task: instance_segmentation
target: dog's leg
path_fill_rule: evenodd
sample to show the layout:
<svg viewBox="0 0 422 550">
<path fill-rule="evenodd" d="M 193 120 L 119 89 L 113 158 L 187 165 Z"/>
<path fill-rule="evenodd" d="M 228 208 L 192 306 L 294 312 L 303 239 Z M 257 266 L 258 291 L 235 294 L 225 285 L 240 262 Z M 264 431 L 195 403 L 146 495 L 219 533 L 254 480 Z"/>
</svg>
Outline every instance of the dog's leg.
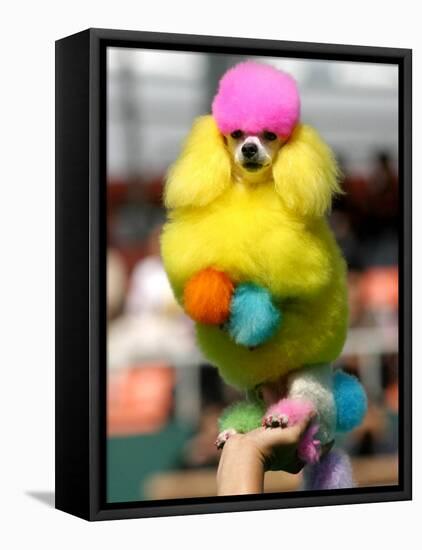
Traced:
<svg viewBox="0 0 422 550">
<path fill-rule="evenodd" d="M 353 479 L 351 463 L 349 457 L 345 452 L 338 449 L 334 449 L 324 456 L 320 460 L 317 464 L 309 465 L 304 469 L 304 490 L 325 490 L 351 488 L 355 486 Z"/>
<path fill-rule="evenodd" d="M 279 427 L 284 428 L 295 425 L 315 411 L 314 405 L 309 401 L 301 399 L 293 399 L 285 398 L 270 406 L 265 416 L 262 421 L 262 425 L 267 428 L 275 428 Z M 300 459 L 308 463 L 314 463 L 318 461 L 321 453 L 321 445 L 319 440 L 315 437 L 320 428 L 316 421 L 310 425 L 304 434 L 298 446 L 298 455 Z"/>
</svg>

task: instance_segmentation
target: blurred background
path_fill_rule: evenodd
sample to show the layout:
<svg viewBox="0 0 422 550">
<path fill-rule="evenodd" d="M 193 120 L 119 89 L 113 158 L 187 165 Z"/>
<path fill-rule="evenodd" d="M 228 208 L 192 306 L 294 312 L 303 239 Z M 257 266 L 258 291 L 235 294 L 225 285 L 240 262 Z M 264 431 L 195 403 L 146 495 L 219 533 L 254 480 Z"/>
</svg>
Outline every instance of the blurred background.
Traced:
<svg viewBox="0 0 422 550">
<path fill-rule="evenodd" d="M 107 431 L 108 502 L 116 502 L 215 495 L 218 454 L 214 446 L 218 417 L 224 407 L 243 396 L 222 382 L 216 370 L 206 362 L 195 345 L 193 325 L 174 301 L 159 255 L 159 235 L 165 216 L 161 198 L 165 173 L 176 157 L 195 117 L 209 112 L 218 81 L 227 68 L 245 58 L 237 56 L 108 48 L 108 107 L 107 228 L 108 234 L 107 279 L 108 338 Z M 361 486 L 397 484 L 398 368 L 398 182 L 397 167 L 398 141 L 398 66 L 271 58 L 261 59 L 294 75 L 299 85 L 302 102 L 302 121 L 314 125 L 334 150 L 343 171 L 345 195 L 335 202 L 330 221 L 349 268 L 350 331 L 338 366 L 360 377 L 369 398 L 368 413 L 362 425 L 340 442 L 351 455 L 356 479 Z M 266 477 L 266 492 L 298 490 L 301 477 L 272 471 Z"/>
</svg>

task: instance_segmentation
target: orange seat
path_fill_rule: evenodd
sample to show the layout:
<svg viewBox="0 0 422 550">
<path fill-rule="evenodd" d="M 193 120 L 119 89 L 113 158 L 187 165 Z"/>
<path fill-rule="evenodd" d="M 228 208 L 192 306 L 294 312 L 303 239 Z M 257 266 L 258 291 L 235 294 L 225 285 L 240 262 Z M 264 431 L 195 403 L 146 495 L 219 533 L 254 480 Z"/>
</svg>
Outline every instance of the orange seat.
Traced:
<svg viewBox="0 0 422 550">
<path fill-rule="evenodd" d="M 362 275 L 360 286 L 362 300 L 367 307 L 374 308 L 389 308 L 393 310 L 397 310 L 398 304 L 399 285 L 398 278 L 398 269 L 395 265 L 390 267 L 375 267 L 368 270 Z"/>
</svg>

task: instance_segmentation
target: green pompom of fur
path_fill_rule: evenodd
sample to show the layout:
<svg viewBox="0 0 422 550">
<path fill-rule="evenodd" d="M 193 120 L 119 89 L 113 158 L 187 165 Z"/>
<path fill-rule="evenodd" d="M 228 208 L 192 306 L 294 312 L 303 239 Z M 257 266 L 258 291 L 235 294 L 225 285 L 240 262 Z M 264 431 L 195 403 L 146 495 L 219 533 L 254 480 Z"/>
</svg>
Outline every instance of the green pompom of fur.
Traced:
<svg viewBox="0 0 422 550">
<path fill-rule="evenodd" d="M 240 433 L 245 433 L 261 426 L 261 423 L 265 410 L 263 402 L 257 401 L 240 401 L 225 409 L 219 420 L 219 427 L 220 431 L 231 429 L 233 429 Z"/>
</svg>

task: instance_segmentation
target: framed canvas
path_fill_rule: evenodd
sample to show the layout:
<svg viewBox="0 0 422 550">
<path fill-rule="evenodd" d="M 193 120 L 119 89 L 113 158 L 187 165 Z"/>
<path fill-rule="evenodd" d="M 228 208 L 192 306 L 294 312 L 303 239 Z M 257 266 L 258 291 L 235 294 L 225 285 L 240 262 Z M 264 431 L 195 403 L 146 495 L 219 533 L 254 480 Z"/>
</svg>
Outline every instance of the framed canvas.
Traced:
<svg viewBox="0 0 422 550">
<path fill-rule="evenodd" d="M 374 47 L 96 29 L 90 29 L 56 41 L 56 508 L 86 519 L 97 520 L 404 500 L 411 499 L 411 109 L 411 50 Z"/>
</svg>

